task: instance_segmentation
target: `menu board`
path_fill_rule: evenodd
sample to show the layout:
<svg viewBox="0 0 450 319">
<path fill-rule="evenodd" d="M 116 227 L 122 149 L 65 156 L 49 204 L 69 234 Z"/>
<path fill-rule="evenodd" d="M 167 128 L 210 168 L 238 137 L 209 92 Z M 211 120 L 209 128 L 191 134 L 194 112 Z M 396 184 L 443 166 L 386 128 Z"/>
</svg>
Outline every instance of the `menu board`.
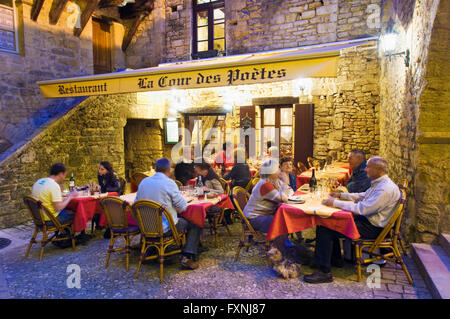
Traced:
<svg viewBox="0 0 450 319">
<path fill-rule="evenodd" d="M 166 135 L 166 144 L 169 144 L 178 143 L 179 139 L 178 121 L 167 121 L 167 119 L 165 123 L 166 125 L 165 129 Z"/>
<path fill-rule="evenodd" d="M 6 7 L 0 6 L 0 49 L 15 51 L 16 49 L 16 45 L 14 27 L 14 12 L 12 8 L 8 8 Z"/>
</svg>

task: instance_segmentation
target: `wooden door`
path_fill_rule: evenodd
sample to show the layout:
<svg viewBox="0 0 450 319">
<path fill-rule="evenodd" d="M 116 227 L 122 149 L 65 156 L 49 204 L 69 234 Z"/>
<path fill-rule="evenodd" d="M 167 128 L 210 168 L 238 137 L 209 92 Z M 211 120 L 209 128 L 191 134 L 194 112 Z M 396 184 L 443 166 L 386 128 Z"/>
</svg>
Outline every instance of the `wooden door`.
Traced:
<svg viewBox="0 0 450 319">
<path fill-rule="evenodd" d="M 112 71 L 111 54 L 111 40 L 110 25 L 103 21 L 95 18 L 94 17 L 92 21 L 93 25 L 93 49 L 94 71 L 95 74 L 109 73 Z"/>
<path fill-rule="evenodd" d="M 240 106 L 240 127 L 245 130 L 251 128 L 255 129 L 255 107 L 256 106 L 253 105 L 249 106 Z M 250 140 L 249 136 L 245 136 L 245 146 L 246 156 L 248 157 L 250 154 Z M 254 145 L 254 149 L 256 150 L 256 145 Z M 255 142 L 256 144 L 256 140 L 255 138 Z"/>
<path fill-rule="evenodd" d="M 314 104 L 295 104 L 295 146 L 294 155 L 295 165 L 298 161 L 302 161 L 307 166 L 307 156 L 313 156 L 313 137 L 314 115 Z"/>
</svg>

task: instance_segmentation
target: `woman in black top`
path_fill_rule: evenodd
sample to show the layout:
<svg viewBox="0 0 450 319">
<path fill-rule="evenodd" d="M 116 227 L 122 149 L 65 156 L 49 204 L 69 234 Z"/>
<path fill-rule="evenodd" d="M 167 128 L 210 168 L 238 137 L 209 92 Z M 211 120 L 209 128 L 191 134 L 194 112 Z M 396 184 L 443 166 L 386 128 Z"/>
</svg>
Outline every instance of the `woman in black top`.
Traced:
<svg viewBox="0 0 450 319">
<path fill-rule="evenodd" d="M 249 182 L 251 178 L 251 174 L 249 166 L 245 163 L 245 159 L 239 155 L 241 151 L 244 156 L 244 150 L 236 149 L 234 153 L 234 162 L 235 164 L 230 172 L 225 174 L 223 177 L 226 181 L 227 180 L 231 179 L 231 188 L 238 186 L 245 188 Z"/>
<path fill-rule="evenodd" d="M 98 171 L 98 182 L 101 189 L 101 193 L 114 192 L 120 193 L 120 184 L 118 176 L 116 174 L 113 169 L 111 164 L 109 162 L 105 161 L 100 163 Z M 121 195 L 123 194 L 118 194 Z"/>
</svg>

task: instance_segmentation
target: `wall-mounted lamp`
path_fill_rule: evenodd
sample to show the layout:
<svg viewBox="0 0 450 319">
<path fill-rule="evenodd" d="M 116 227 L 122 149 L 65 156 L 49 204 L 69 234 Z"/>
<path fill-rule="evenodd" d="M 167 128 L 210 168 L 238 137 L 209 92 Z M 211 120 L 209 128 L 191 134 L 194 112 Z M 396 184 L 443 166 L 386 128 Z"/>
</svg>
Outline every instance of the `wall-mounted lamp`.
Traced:
<svg viewBox="0 0 450 319">
<path fill-rule="evenodd" d="M 400 52 L 394 52 L 397 47 L 398 39 L 399 37 L 397 33 L 393 32 L 388 32 L 380 37 L 380 44 L 382 51 L 383 51 L 385 56 L 389 57 L 389 59 L 393 56 L 399 56 L 404 55 L 404 60 L 406 67 L 409 67 L 410 59 L 410 53 L 409 49 L 404 50 L 406 51 Z"/>
</svg>

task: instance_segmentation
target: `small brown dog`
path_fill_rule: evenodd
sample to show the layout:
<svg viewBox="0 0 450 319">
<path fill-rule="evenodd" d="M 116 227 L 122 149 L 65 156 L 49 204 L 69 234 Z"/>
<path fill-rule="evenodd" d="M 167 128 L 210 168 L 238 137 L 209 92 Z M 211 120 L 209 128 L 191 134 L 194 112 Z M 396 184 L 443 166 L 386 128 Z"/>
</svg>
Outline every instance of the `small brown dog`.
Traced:
<svg viewBox="0 0 450 319">
<path fill-rule="evenodd" d="M 281 252 L 277 248 L 273 247 L 267 252 L 269 266 L 276 271 L 278 275 L 285 279 L 296 278 L 299 276 L 299 270 L 298 265 L 288 260 L 283 257 Z"/>
</svg>

